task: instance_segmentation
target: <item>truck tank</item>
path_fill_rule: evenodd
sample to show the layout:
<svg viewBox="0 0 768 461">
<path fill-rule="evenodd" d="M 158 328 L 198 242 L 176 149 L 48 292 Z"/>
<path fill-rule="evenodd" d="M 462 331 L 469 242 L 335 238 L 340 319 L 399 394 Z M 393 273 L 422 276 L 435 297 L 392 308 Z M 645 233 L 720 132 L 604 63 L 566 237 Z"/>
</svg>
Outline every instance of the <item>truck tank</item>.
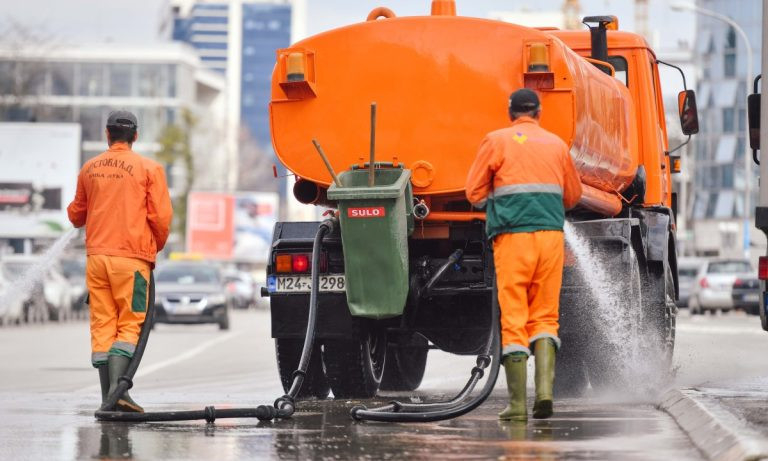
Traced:
<svg viewBox="0 0 768 461">
<path fill-rule="evenodd" d="M 367 21 L 319 34 L 279 51 L 272 81 L 271 124 L 273 144 L 280 161 L 301 179 L 317 185 L 320 197 L 332 180 L 311 142 L 314 137 L 321 142 L 335 171 L 342 171 L 366 159 L 369 140 L 369 106 L 374 101 L 378 104 L 377 139 L 377 161 L 401 164 L 412 171 L 413 193 L 417 196 L 463 196 L 464 181 L 484 134 L 509 125 L 506 103 L 510 93 L 525 86 L 539 91 L 543 106 L 541 125 L 566 141 L 585 188 L 581 206 L 609 217 L 621 211 L 620 192 L 630 185 L 637 171 L 638 159 L 631 95 L 625 86 L 578 55 L 546 31 L 496 21 L 454 16 L 453 11 L 436 9 L 432 16 L 396 18 L 389 9 L 373 10 Z"/>
</svg>

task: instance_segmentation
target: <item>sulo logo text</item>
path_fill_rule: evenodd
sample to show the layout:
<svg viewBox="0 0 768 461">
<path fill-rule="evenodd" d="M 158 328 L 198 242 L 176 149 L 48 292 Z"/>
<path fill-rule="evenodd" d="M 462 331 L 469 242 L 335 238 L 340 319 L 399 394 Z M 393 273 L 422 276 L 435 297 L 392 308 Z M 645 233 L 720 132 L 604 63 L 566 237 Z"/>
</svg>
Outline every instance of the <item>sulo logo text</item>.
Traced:
<svg viewBox="0 0 768 461">
<path fill-rule="evenodd" d="M 347 213 L 348 218 L 377 218 L 386 216 L 386 212 L 384 207 L 357 207 L 353 208 L 348 208 Z"/>
</svg>

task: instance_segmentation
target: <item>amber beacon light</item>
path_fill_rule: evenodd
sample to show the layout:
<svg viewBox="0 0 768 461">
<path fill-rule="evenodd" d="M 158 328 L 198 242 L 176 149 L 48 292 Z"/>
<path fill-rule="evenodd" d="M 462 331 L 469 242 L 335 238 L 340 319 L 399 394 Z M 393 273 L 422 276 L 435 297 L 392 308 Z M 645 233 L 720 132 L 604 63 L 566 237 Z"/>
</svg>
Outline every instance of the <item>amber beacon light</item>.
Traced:
<svg viewBox="0 0 768 461">
<path fill-rule="evenodd" d="M 289 82 L 301 81 L 305 80 L 305 76 L 304 53 L 298 52 L 291 52 L 286 58 L 286 77 Z"/>
<path fill-rule="evenodd" d="M 545 43 L 538 42 L 530 44 L 529 53 L 529 59 L 528 72 L 549 72 L 549 56 L 547 47 Z"/>
</svg>

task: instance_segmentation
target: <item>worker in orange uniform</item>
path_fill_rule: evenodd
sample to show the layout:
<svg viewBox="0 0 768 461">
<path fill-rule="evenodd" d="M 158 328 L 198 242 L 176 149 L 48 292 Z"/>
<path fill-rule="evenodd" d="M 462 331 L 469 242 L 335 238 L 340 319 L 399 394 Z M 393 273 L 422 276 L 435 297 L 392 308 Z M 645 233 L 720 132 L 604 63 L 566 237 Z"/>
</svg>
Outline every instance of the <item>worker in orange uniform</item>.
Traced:
<svg viewBox="0 0 768 461">
<path fill-rule="evenodd" d="M 133 356 L 147 310 L 150 272 L 154 267 L 157 252 L 163 248 L 166 242 L 172 217 L 172 208 L 163 166 L 130 150 L 138 135 L 138 124 L 135 115 L 126 111 L 114 111 L 108 117 L 106 131 L 109 149 L 85 163 L 79 174 L 75 198 L 68 208 L 69 219 L 76 228 L 85 225 L 87 258 L 86 277 L 90 303 L 92 363 L 99 373 L 103 405 L 107 397 L 117 386 L 119 377 L 124 374 Z M 126 392 L 118 399 L 116 407 L 120 411 L 143 412 L 142 408 Z"/>
<path fill-rule="evenodd" d="M 563 231 L 565 210 L 577 205 L 582 193 L 581 182 L 570 157 L 567 145 L 557 136 L 538 126 L 541 110 L 538 94 L 527 89 L 520 89 L 511 95 L 509 102 L 510 127 L 492 132 L 485 137 L 469 173 L 466 185 L 466 197 L 476 207 L 486 209 L 486 228 L 488 238 L 492 240 L 502 329 L 502 358 L 506 373 L 510 403 L 498 416 L 504 420 L 527 420 L 526 393 L 527 359 L 533 350 L 535 357 L 536 397 L 533 412 L 534 418 L 549 418 L 553 413 L 553 390 L 555 354 L 561 345 L 558 337 L 559 319 L 559 302 L 564 256 L 564 238 Z"/>
</svg>

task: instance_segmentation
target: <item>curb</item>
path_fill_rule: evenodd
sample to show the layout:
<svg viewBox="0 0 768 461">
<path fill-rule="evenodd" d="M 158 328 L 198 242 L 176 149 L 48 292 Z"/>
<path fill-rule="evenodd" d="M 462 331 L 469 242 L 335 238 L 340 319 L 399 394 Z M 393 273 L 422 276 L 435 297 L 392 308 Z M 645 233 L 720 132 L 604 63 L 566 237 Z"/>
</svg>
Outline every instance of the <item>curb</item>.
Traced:
<svg viewBox="0 0 768 461">
<path fill-rule="evenodd" d="M 703 393 L 692 389 L 680 390 L 667 391 L 662 397 L 659 408 L 671 415 L 678 424 L 687 434 L 697 448 L 709 459 L 721 461 L 754 461 L 768 458 L 768 444 L 762 440 L 761 436 L 748 427 L 746 423 L 721 406 L 716 400 L 708 397 Z"/>
</svg>

